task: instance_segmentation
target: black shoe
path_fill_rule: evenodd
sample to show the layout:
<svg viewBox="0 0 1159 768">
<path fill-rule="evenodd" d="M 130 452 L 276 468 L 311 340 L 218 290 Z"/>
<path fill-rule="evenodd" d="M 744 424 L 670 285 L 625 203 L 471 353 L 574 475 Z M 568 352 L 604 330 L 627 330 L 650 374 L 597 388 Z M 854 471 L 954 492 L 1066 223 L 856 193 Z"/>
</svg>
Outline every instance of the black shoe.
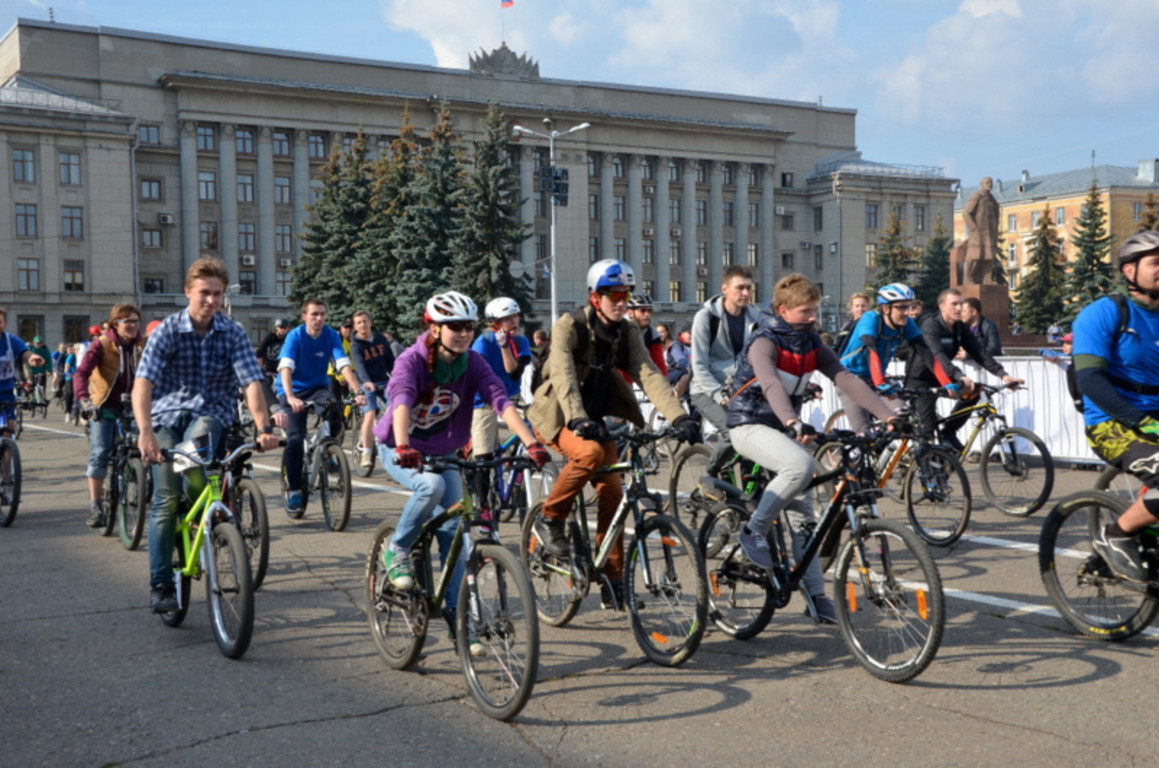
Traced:
<svg viewBox="0 0 1159 768">
<path fill-rule="evenodd" d="M 1104 560 L 1110 569 L 1116 574 L 1131 581 L 1148 582 L 1148 573 L 1146 565 L 1141 559 L 1138 540 L 1136 536 L 1113 537 L 1108 535 L 1106 527 L 1101 527 L 1093 540 L 1094 549 Z"/>
<path fill-rule="evenodd" d="M 90 508 L 90 515 L 86 521 L 88 526 L 92 528 L 100 528 L 105 526 L 106 522 L 105 513 L 101 504 L 97 502 Z"/>
<path fill-rule="evenodd" d="M 535 522 L 535 533 L 549 554 L 562 559 L 570 557 L 570 550 L 565 521 L 548 519 L 540 514 Z"/>
<path fill-rule="evenodd" d="M 179 607 L 176 597 L 175 587 L 172 585 L 164 585 L 166 586 L 152 587 L 150 597 L 150 606 L 153 613 L 168 613 L 177 611 Z"/>
<path fill-rule="evenodd" d="M 941 434 L 941 443 L 951 448 L 955 453 L 959 454 L 963 451 L 964 446 L 954 433 L 942 431 Z"/>
<path fill-rule="evenodd" d="M 609 588 L 608 582 L 601 580 L 601 607 L 605 610 L 611 609 L 616 610 L 624 610 L 625 606 L 625 596 L 622 579 L 617 578 L 611 580 L 611 587 Z"/>
<path fill-rule="evenodd" d="M 805 610 L 805 615 L 815 619 L 818 624 L 832 625 L 837 623 L 836 607 L 832 600 L 826 595 L 820 595 L 812 597 L 813 612 L 807 606 Z M 812 614 L 815 610 L 815 616 Z"/>
</svg>

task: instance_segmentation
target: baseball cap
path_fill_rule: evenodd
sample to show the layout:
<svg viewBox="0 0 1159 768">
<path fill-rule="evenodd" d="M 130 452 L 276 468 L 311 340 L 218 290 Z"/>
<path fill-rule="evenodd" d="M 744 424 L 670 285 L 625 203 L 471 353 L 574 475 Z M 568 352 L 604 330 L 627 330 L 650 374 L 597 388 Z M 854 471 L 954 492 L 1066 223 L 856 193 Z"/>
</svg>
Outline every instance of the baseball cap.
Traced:
<svg viewBox="0 0 1159 768">
<path fill-rule="evenodd" d="M 43 340 L 41 336 L 38 335 L 34 337 L 33 341 L 36 343 L 41 343 Z"/>
<path fill-rule="evenodd" d="M 1073 343 L 1073 333 L 1067 333 L 1061 337 L 1061 342 L 1066 343 Z"/>
<path fill-rule="evenodd" d="M 89 328 L 89 335 L 99 335 L 101 331 L 100 325 L 94 325 Z"/>
</svg>

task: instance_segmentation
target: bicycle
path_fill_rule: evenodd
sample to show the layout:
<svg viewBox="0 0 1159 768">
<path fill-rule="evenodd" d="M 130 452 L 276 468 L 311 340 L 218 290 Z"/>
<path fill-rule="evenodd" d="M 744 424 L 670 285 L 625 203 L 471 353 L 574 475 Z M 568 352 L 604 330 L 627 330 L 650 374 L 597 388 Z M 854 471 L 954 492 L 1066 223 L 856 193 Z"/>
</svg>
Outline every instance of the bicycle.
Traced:
<svg viewBox="0 0 1159 768">
<path fill-rule="evenodd" d="M 386 521 L 378 526 L 367 556 L 366 581 L 367 615 L 374 643 L 389 666 L 402 671 L 414 665 L 423 647 L 431 619 L 443 616 L 450 607 L 443 605 L 463 549 L 467 549 L 453 631 L 468 690 L 482 711 L 493 719 L 508 720 L 518 715 L 530 696 L 536 679 L 539 653 L 539 628 L 534 614 L 535 594 L 526 572 L 513 553 L 499 543 L 497 520 L 483 520 L 476 508 L 469 483 L 464 483 L 462 501 L 424 523 L 411 552 L 415 585 L 405 591 L 391 585 L 382 556 L 394 536 L 395 528 Z M 445 457 L 424 457 L 425 470 L 441 472 L 453 469 L 483 471 L 499 465 L 533 466 L 529 459 L 517 455 L 481 462 Z M 451 518 L 459 519 L 451 546 L 436 582 L 432 568 L 432 544 L 436 531 Z M 469 647 L 480 642 L 484 652 L 474 656 Z M 472 528 L 477 540 L 465 543 Z"/>
<path fill-rule="evenodd" d="M 12 413 L 20 413 L 13 403 L 0 403 L 0 527 L 9 527 L 16 517 L 20 502 L 22 478 L 22 467 L 19 449 L 8 421 Z"/>
<path fill-rule="evenodd" d="M 250 565 L 254 591 L 260 588 L 268 567 L 269 549 L 269 527 L 266 500 L 258 484 L 253 478 L 252 454 L 247 454 L 231 465 L 229 474 L 223 478 L 223 498 L 235 515 L 235 523 L 245 543 Z M 248 420 L 236 419 L 224 433 L 225 451 L 231 452 L 255 439 L 253 418 L 242 402 L 238 410 L 245 410 Z M 282 440 L 278 444 L 284 447 L 286 441 Z"/>
<path fill-rule="evenodd" d="M 1059 501 L 1046 517 L 1040 536 L 1038 554 L 1040 574 L 1048 596 L 1065 621 L 1086 637 L 1107 641 L 1123 641 L 1141 632 L 1154 621 L 1159 611 L 1159 525 L 1147 526 L 1138 536 L 1144 559 L 1150 565 L 1148 583 L 1134 582 L 1115 574 L 1093 547 L 1092 541 L 1099 529 L 1114 521 L 1127 509 L 1132 501 L 1105 491 L 1091 490 L 1073 494 Z"/>
<path fill-rule="evenodd" d="M 530 509 L 550 492 L 558 473 L 551 464 L 540 468 L 519 466 L 510 463 L 505 465 L 496 465 L 493 469 L 486 507 L 503 522 L 508 522 L 518 515 L 518 522 L 522 525 Z M 496 457 L 504 456 L 513 458 L 524 455 L 526 450 L 517 435 L 512 435 L 494 451 Z"/>
<path fill-rule="evenodd" d="M 361 477 L 368 477 L 372 474 L 377 458 L 377 451 L 373 439 L 369 449 L 370 462 L 369 466 L 362 466 L 361 461 L 364 447 L 362 439 L 362 415 L 359 407 L 355 403 L 353 396 L 349 396 L 344 403 L 344 432 L 349 436 L 347 453 L 349 454 L 348 465 L 355 467 Z M 386 403 L 385 394 L 385 387 L 375 387 L 375 395 L 380 403 Z M 376 421 L 381 414 L 381 409 L 376 409 L 375 414 Z"/>
<path fill-rule="evenodd" d="M 208 438 L 198 438 L 162 452 L 165 460 L 174 462 L 174 470 L 181 474 L 196 468 L 206 469 L 206 482 L 196 500 L 190 506 L 188 498 L 183 498 L 181 506 L 189 508 L 177 517 L 174 550 L 174 577 L 178 608 L 160 615 L 166 626 L 177 627 L 183 622 L 189 607 L 191 579 L 205 577 L 207 603 L 215 640 L 222 654 L 231 659 L 239 659 L 248 648 L 252 637 L 254 616 L 253 585 L 245 544 L 236 526 L 236 520 L 223 495 L 223 478 L 231 474 L 235 463 L 249 458 L 254 444 L 243 444 L 221 460 L 207 457 Z"/>
<path fill-rule="evenodd" d="M 109 468 L 102 492 L 102 505 L 105 511 L 105 524 L 98 529 L 103 536 L 111 535 L 115 527 L 119 527 L 119 537 L 124 548 L 131 551 L 136 549 L 142 537 L 152 492 L 151 475 L 141 457 L 137 444 L 137 430 L 129 394 L 123 394 L 122 399 L 122 409 L 119 414 L 111 411 L 98 411 L 96 418 L 109 418 L 115 420 L 113 442 L 109 457 Z"/>
<path fill-rule="evenodd" d="M 767 535 L 774 566 L 766 571 L 748 560 L 734 535 L 748 518 L 755 500 L 734 498 L 720 504 L 703 522 L 698 539 L 702 551 L 716 551 L 707 561 L 712 621 L 726 633 L 741 640 L 752 637 L 765 628 L 777 609 L 785 607 L 823 545 L 847 526 L 852 533 L 836 557 L 833 594 L 841 637 L 857 662 L 873 676 L 891 682 L 905 682 L 917 676 L 932 662 L 940 646 L 945 620 L 943 589 L 939 572 L 925 543 L 904 525 L 879 518 L 877 500 L 882 494 L 870 458 L 878 438 L 844 431 L 820 435 L 824 442 L 841 447 L 838 466 L 815 477 L 809 488 L 820 489 L 832 484 L 833 493 L 804 543 L 800 561 L 795 561 L 786 539 L 783 513 Z M 803 590 L 811 615 L 817 611 Z"/>
<path fill-rule="evenodd" d="M 542 510 L 542 501 L 531 510 L 522 526 L 520 554 L 536 588 L 536 604 L 540 619 L 551 626 L 564 626 L 576 615 L 594 580 L 600 579 L 618 608 L 628 608 L 635 640 L 650 661 L 665 666 L 678 666 L 692 657 L 702 640 L 707 616 L 707 589 L 703 564 L 692 534 L 677 518 L 661 513 L 661 498 L 647 489 L 644 453 L 648 444 L 673 437 L 679 433 L 670 427 L 658 433 L 628 432 L 624 437 L 628 444 L 628 459 L 599 469 L 596 475 L 616 473 L 628 475 L 621 502 L 594 556 L 583 496 L 578 494 L 567 525 L 570 553 L 566 559 L 550 555 L 535 532 L 535 522 Z M 624 603 L 623 607 L 610 579 L 601 573 L 631 514 L 634 527 L 633 540 L 625 546 Z"/>
<path fill-rule="evenodd" d="M 313 433 L 305 440 L 301 488 L 302 508 L 297 513 L 286 512 L 293 519 L 301 519 L 306 511 L 311 491 L 318 491 L 325 521 L 329 529 L 336 532 L 343 531 L 349 520 L 351 505 L 351 482 L 349 465 L 341 445 L 341 436 L 328 435 L 328 423 L 330 414 L 343 405 L 338 402 L 331 402 L 322 408 Z M 283 492 L 289 492 L 284 456 L 281 478 Z"/>
</svg>

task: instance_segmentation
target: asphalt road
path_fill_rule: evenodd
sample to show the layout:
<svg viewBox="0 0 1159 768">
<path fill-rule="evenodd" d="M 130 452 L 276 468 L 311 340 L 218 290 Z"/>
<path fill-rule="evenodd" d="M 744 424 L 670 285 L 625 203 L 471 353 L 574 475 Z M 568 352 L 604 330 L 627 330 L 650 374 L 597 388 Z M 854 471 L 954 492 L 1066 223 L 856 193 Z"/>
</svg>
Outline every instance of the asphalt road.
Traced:
<svg viewBox="0 0 1159 768">
<path fill-rule="evenodd" d="M 328 532 L 315 509 L 299 522 L 288 521 L 279 505 L 275 456 L 259 459 L 258 478 L 271 503 L 271 570 L 256 598 L 257 619 L 252 646 L 240 662 L 224 659 L 213 642 L 201 584 L 195 583 L 189 616 L 179 629 L 166 628 L 147 608 L 147 557 L 85 527 L 87 500 L 83 475 L 87 444 L 74 427 L 61 425 L 56 414 L 46 422 L 33 421 L 20 441 L 24 459 L 24 501 L 13 527 L 0 530 L 0 701 L 0 766 L 142 766 L 623 765 L 1154 765 L 1153 694 L 1159 684 L 1155 630 L 1120 645 L 1080 639 L 1050 610 L 1038 576 L 1034 551 L 1043 513 L 1026 520 L 1008 519 L 979 502 L 965 542 L 938 558 L 948 594 L 948 625 L 938 657 L 920 678 L 903 686 L 874 680 L 851 659 L 835 630 L 807 622 L 798 597 L 761 634 L 745 643 L 711 632 L 692 661 L 676 670 L 644 662 L 624 615 L 601 611 L 594 595 L 568 628 L 543 630 L 539 681 L 527 707 L 511 725 L 482 716 L 468 696 L 456 656 L 442 633 L 428 639 L 424 656 L 412 672 L 393 671 L 379 658 L 366 627 L 361 584 L 366 550 L 378 521 L 398 514 L 404 497 L 385 483 L 381 470 L 357 487 L 351 523 L 345 533 Z M 1094 472 L 1061 471 L 1054 497 L 1092 485 Z"/>
</svg>

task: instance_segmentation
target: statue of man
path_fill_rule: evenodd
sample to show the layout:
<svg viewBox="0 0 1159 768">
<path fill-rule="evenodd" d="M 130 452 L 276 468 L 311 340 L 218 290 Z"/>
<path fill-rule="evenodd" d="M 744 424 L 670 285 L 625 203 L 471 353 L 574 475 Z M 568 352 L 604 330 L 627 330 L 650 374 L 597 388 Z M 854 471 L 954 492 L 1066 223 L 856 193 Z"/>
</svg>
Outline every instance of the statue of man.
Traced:
<svg viewBox="0 0 1159 768">
<path fill-rule="evenodd" d="M 991 193 L 993 182 L 989 176 L 980 180 L 979 189 L 968 200 L 963 211 L 963 219 L 968 229 L 965 259 L 963 284 L 994 284 L 993 274 L 994 260 L 997 254 L 999 215 L 999 205 Z"/>
</svg>

